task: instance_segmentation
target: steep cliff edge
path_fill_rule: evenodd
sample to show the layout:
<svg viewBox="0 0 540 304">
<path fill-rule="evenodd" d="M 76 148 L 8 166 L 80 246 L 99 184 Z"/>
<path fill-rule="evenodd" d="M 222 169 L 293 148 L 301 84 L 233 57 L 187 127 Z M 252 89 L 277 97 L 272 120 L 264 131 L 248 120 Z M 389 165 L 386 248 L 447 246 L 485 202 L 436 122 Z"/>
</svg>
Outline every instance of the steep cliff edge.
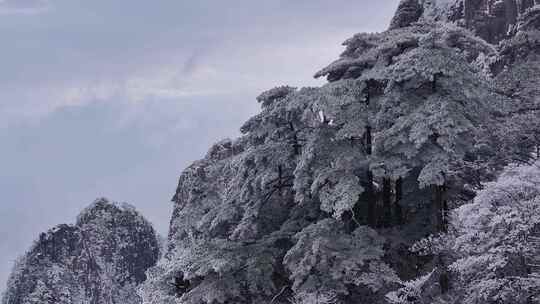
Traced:
<svg viewBox="0 0 540 304">
<path fill-rule="evenodd" d="M 59 303 L 68 304 L 109 304 L 118 303 L 135 304 L 141 301 L 136 292 L 136 287 L 146 279 L 145 271 L 155 264 L 159 255 L 159 250 L 155 232 L 150 224 L 129 205 L 113 204 L 104 199 L 96 201 L 79 215 L 75 225 L 60 225 L 42 234 L 27 253 L 19 259 L 9 279 L 7 289 L 1 304 Z"/>
</svg>

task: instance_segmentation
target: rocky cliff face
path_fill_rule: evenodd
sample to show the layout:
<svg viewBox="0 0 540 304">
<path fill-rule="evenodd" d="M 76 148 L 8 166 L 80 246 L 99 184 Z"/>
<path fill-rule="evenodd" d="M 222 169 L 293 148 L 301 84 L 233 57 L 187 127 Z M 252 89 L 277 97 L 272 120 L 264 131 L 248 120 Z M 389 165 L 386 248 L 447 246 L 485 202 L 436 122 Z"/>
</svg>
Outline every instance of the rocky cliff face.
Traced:
<svg viewBox="0 0 540 304">
<path fill-rule="evenodd" d="M 483 51 L 487 58 L 483 63 L 494 82 L 503 94 L 517 101 L 514 106 L 516 111 L 534 108 L 536 103 L 536 98 L 540 93 L 540 80 L 538 76 L 538 67 L 540 63 L 540 0 L 402 0 L 390 25 L 391 30 L 406 27 L 416 22 L 449 22 L 472 31 L 478 37 L 493 45 L 495 52 Z"/>
<path fill-rule="evenodd" d="M 447 21 L 454 22 L 473 31 L 478 36 L 491 43 L 497 43 L 504 39 L 511 37 L 516 33 L 518 22 L 520 18 L 527 14 L 527 11 L 535 5 L 540 3 L 538 0 L 404 0 L 400 4 L 396 14 L 391 24 L 391 28 L 395 28 L 407 26 L 416 21 L 427 20 Z"/>
<path fill-rule="evenodd" d="M 45 233 L 41 234 L 30 250 L 18 261 L 8 282 L 8 287 L 1 304 L 57 303 L 70 304 L 106 304 L 121 303 L 130 304 L 141 303 L 135 288 L 146 279 L 145 271 L 155 264 L 159 255 L 159 248 L 155 232 L 150 224 L 130 206 L 110 203 L 104 198 L 96 201 L 79 215 L 75 225 L 59 225 Z"/>
</svg>

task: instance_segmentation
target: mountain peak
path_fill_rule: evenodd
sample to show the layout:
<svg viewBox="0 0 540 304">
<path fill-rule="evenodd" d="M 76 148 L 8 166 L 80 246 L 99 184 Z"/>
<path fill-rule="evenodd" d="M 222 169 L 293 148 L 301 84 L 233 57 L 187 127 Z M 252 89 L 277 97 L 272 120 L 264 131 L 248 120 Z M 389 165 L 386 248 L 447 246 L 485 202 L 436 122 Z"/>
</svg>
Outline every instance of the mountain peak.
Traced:
<svg viewBox="0 0 540 304">
<path fill-rule="evenodd" d="M 136 291 L 137 286 L 146 279 L 145 271 L 155 264 L 159 255 L 159 247 L 156 233 L 150 224 L 130 205 L 110 202 L 106 199 L 102 198 L 95 201 L 80 213 L 75 225 L 60 224 L 41 234 L 29 251 L 16 264 L 8 282 L 7 290 L 2 300 L 2 304 L 43 303 L 82 303 L 105 304 L 119 303 L 134 304 L 141 303 Z"/>
<path fill-rule="evenodd" d="M 130 216 L 134 218 L 143 219 L 141 217 L 133 206 L 127 203 L 123 203 L 111 202 L 106 198 L 98 198 L 91 204 L 82 211 L 77 217 L 77 225 L 82 225 L 91 222 L 95 220 L 101 219 L 105 221 L 110 221 L 121 216 Z"/>
</svg>

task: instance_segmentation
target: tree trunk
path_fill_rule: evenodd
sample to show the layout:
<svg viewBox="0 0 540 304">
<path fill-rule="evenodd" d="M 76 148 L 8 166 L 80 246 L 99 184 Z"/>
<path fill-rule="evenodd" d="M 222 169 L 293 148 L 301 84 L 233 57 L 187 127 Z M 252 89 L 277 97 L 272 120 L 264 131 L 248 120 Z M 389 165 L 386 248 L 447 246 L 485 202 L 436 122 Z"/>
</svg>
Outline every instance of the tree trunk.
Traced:
<svg viewBox="0 0 540 304">
<path fill-rule="evenodd" d="M 402 178 L 398 178 L 395 183 L 395 194 L 394 213 L 395 221 L 396 225 L 400 225 L 403 224 L 403 212 L 401 204 L 401 202 L 403 195 L 402 182 Z"/>
<path fill-rule="evenodd" d="M 365 193 L 365 197 L 367 201 L 367 210 L 368 216 L 367 221 L 369 226 L 372 227 L 376 227 L 377 222 L 376 209 L 376 199 L 373 186 L 373 175 L 371 171 L 367 169 L 366 174 L 366 180 L 367 178 Z"/>
<path fill-rule="evenodd" d="M 444 183 L 443 185 L 435 185 L 434 188 L 436 220 L 437 230 L 440 232 L 446 233 L 448 230 L 447 214 L 448 210 L 447 195 L 447 187 Z M 451 281 L 450 274 L 448 271 L 447 266 L 445 261 L 445 257 L 443 253 L 439 253 L 437 256 L 437 265 L 440 270 L 439 283 L 442 295 L 448 292 L 451 286 Z"/>
<path fill-rule="evenodd" d="M 278 168 L 278 181 L 277 185 L 280 197 L 281 196 L 283 195 L 284 182 L 283 181 L 283 169 L 282 165 L 279 165 Z"/>
<path fill-rule="evenodd" d="M 292 122 L 289 122 L 289 125 L 290 129 L 293 134 L 293 144 L 292 144 L 294 152 L 294 155 L 297 156 L 301 154 L 301 146 L 299 143 L 297 133 Z"/>
<path fill-rule="evenodd" d="M 368 156 L 371 156 L 372 154 L 372 129 L 370 126 L 366 126 L 365 132 L 365 145 L 366 151 L 365 151 Z"/>
<path fill-rule="evenodd" d="M 447 268 L 443 255 L 439 253 L 437 257 L 437 265 L 440 270 L 439 277 L 439 283 L 441 294 L 445 294 L 450 290 L 451 286 L 451 282 L 450 275 Z"/>
<path fill-rule="evenodd" d="M 436 227 L 439 232 L 447 232 L 448 224 L 447 220 L 448 204 L 446 197 L 447 188 L 445 184 L 440 186 L 436 185 L 432 187 L 434 187 L 434 201 L 436 216 Z"/>
<path fill-rule="evenodd" d="M 391 180 L 388 178 L 384 178 L 383 181 L 383 198 L 382 196 L 383 204 L 383 217 L 382 221 L 383 227 L 390 227 L 392 224 L 392 208 L 391 195 L 392 197 Z"/>
<path fill-rule="evenodd" d="M 441 214 L 441 231 L 445 233 L 448 232 L 448 212 L 449 210 L 447 196 L 447 187 L 446 185 L 442 185 L 440 190 L 441 194 L 442 203 Z"/>
<path fill-rule="evenodd" d="M 435 226 L 437 231 L 442 231 L 442 212 L 441 214 L 442 206 L 442 198 L 440 188 L 440 186 L 436 185 L 433 186 L 434 204 L 434 208 Z"/>
<path fill-rule="evenodd" d="M 368 216 L 367 222 L 370 227 L 375 227 L 377 223 L 376 206 L 376 198 L 375 191 L 373 185 L 373 174 L 369 167 L 366 172 L 366 188 L 365 190 L 367 202 Z M 366 126 L 365 135 L 365 152 L 368 156 L 372 155 L 372 130 L 370 126 Z"/>
</svg>

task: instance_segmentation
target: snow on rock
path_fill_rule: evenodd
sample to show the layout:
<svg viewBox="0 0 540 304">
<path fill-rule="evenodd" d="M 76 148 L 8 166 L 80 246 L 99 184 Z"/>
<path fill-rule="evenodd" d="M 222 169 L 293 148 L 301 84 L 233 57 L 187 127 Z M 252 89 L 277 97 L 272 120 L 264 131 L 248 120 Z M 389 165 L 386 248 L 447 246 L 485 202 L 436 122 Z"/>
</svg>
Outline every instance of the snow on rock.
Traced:
<svg viewBox="0 0 540 304">
<path fill-rule="evenodd" d="M 399 5 L 396 13 L 391 21 L 390 29 L 394 29 L 408 26 L 413 23 L 418 21 L 424 12 L 424 8 L 421 3 L 417 0 L 402 0 Z"/>
<path fill-rule="evenodd" d="M 111 203 L 105 199 L 98 199 L 79 215 L 75 225 L 59 225 L 40 235 L 28 252 L 18 260 L 9 279 L 7 289 L 2 300 L 2 304 L 59 303 L 66 304 L 111 304 L 116 303 L 135 304 L 141 301 L 136 291 L 138 285 L 146 279 L 145 271 L 155 264 L 159 255 L 159 248 L 156 234 L 150 224 L 130 205 Z"/>
<path fill-rule="evenodd" d="M 478 36 L 491 43 L 497 43 L 513 35 L 517 24 L 520 17 L 527 13 L 532 7 L 538 4 L 538 1 L 528 0 L 402 0 L 389 28 L 392 29 L 409 26 L 418 21 L 434 21 L 453 22 L 472 31 Z"/>
</svg>

